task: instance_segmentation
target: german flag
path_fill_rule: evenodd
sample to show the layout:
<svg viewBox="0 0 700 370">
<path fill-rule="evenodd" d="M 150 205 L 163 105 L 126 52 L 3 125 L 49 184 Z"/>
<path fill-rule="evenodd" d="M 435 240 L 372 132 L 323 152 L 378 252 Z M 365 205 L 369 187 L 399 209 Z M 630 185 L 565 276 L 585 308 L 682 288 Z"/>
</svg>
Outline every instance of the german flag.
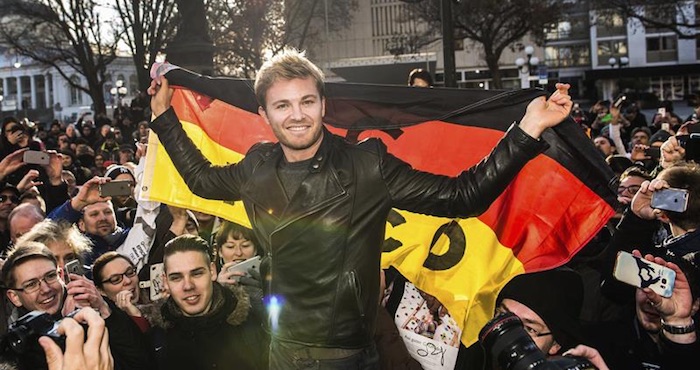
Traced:
<svg viewBox="0 0 700 370">
<path fill-rule="evenodd" d="M 477 218 L 453 220 L 393 210 L 388 218 L 382 261 L 383 267 L 394 266 L 419 288 L 437 297 L 463 329 L 462 342 L 468 346 L 477 340 L 478 331 L 493 315 L 496 297 L 502 286 L 517 274 L 552 268 L 564 264 L 598 232 L 614 213 L 616 178 L 590 140 L 571 118 L 543 134 L 550 148 L 530 162 L 486 212 Z M 538 89 L 503 91 L 328 83 L 325 123 L 329 130 L 354 142 L 373 136 L 382 139 L 390 152 L 420 170 L 454 176 L 475 164 L 488 154 L 511 124 L 522 117 L 528 102 L 546 93 Z M 258 107 L 250 80 L 205 77 L 177 67 L 165 74 L 176 91 L 172 103 L 188 135 L 213 164 L 223 165 L 238 162 L 252 145 L 261 141 L 276 141 L 272 131 L 257 113 Z M 242 204 L 201 199 L 191 193 L 155 136 L 151 134 L 142 194 L 145 198 L 212 214 L 249 226 Z"/>
</svg>

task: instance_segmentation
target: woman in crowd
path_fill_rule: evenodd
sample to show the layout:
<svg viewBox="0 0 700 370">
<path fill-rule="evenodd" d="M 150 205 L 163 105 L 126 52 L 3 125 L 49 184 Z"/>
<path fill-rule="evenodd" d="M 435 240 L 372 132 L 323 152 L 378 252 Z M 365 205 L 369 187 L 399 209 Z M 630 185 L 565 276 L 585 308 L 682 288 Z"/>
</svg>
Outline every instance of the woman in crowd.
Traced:
<svg viewBox="0 0 700 370">
<path fill-rule="evenodd" d="M 244 261 L 254 256 L 258 255 L 257 243 L 255 240 L 252 230 L 234 222 L 227 221 L 223 221 L 215 239 L 215 247 L 216 259 L 220 273 L 219 272 L 218 279 L 219 283 L 226 283 L 230 284 L 236 280 L 236 275 L 228 272 L 228 268 Z"/>
<path fill-rule="evenodd" d="M 138 284 L 137 268 L 129 258 L 111 250 L 96 259 L 93 265 L 92 271 L 94 282 L 100 293 L 115 303 L 117 307 L 126 312 L 144 333 L 151 327 L 137 306 L 140 302 L 142 296 Z"/>
</svg>

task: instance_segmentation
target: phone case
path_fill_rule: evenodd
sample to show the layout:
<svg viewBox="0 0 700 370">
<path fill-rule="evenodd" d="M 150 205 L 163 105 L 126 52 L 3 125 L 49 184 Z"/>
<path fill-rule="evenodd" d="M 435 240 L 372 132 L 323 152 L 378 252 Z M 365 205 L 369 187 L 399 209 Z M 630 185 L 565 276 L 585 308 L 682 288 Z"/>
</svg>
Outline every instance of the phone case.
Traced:
<svg viewBox="0 0 700 370">
<path fill-rule="evenodd" d="M 613 275 L 617 280 L 639 288 L 644 288 L 648 287 L 658 294 L 664 297 L 670 297 L 672 293 L 675 281 L 676 272 L 668 268 L 646 260 L 642 258 L 638 258 L 627 252 L 622 251 L 618 253 Z"/>
<path fill-rule="evenodd" d="M 259 256 L 255 256 L 248 259 L 230 267 L 229 267 L 227 271 L 238 271 L 246 273 L 251 268 L 258 270 L 259 270 L 260 262 L 260 258 Z"/>
<path fill-rule="evenodd" d="M 78 275 L 84 275 L 84 270 L 82 266 L 80 261 L 76 259 L 77 260 L 72 260 L 66 263 L 65 266 L 67 272 L 70 273 Z"/>
<path fill-rule="evenodd" d="M 164 297 L 165 288 L 163 278 L 163 264 L 161 263 L 150 265 L 150 300 L 154 301 Z"/>
<path fill-rule="evenodd" d="M 131 183 L 128 181 L 112 181 L 99 185 L 99 191 L 101 196 L 127 196 L 132 194 L 131 189 Z"/>
<path fill-rule="evenodd" d="M 653 192 L 650 206 L 653 208 L 669 211 L 678 212 L 684 212 L 687 208 L 689 194 L 687 190 L 681 189 L 670 188 L 668 189 L 663 189 Z"/>
<path fill-rule="evenodd" d="M 47 165 L 51 162 L 48 154 L 44 152 L 38 151 L 34 151 L 30 150 L 25 152 L 23 156 L 23 162 L 25 163 L 32 164 Z"/>
</svg>

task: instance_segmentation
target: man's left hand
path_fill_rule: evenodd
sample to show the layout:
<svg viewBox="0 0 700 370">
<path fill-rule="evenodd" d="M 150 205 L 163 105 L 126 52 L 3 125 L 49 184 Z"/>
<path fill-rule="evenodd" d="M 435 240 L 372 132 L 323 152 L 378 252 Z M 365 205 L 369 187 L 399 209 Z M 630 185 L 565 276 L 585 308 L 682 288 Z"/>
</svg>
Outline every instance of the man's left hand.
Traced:
<svg viewBox="0 0 700 370">
<path fill-rule="evenodd" d="M 568 93 L 570 86 L 569 84 L 557 83 L 555 92 L 547 99 L 544 97 L 537 98 L 530 102 L 523 118 L 520 122 L 520 128 L 529 135 L 535 138 L 539 138 L 542 133 L 546 129 L 557 125 L 569 116 L 573 105 L 570 95 Z"/>
</svg>

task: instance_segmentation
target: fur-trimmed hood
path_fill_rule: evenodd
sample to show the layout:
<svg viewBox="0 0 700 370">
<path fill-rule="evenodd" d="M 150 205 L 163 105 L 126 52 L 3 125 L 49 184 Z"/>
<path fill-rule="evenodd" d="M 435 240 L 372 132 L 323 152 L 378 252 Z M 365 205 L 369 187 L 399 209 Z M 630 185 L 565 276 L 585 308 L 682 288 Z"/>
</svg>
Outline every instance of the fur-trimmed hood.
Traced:
<svg viewBox="0 0 700 370">
<path fill-rule="evenodd" d="M 251 309 L 250 299 L 248 293 L 241 287 L 234 285 L 224 285 L 214 282 L 214 288 L 212 308 L 201 319 L 222 315 L 221 310 L 230 310 L 226 318 L 227 323 L 234 326 L 238 326 L 247 320 Z M 172 298 L 168 297 L 155 301 L 151 303 L 138 306 L 144 318 L 146 318 L 152 327 L 166 329 L 170 328 L 181 318 L 186 318 L 177 306 Z"/>
</svg>

